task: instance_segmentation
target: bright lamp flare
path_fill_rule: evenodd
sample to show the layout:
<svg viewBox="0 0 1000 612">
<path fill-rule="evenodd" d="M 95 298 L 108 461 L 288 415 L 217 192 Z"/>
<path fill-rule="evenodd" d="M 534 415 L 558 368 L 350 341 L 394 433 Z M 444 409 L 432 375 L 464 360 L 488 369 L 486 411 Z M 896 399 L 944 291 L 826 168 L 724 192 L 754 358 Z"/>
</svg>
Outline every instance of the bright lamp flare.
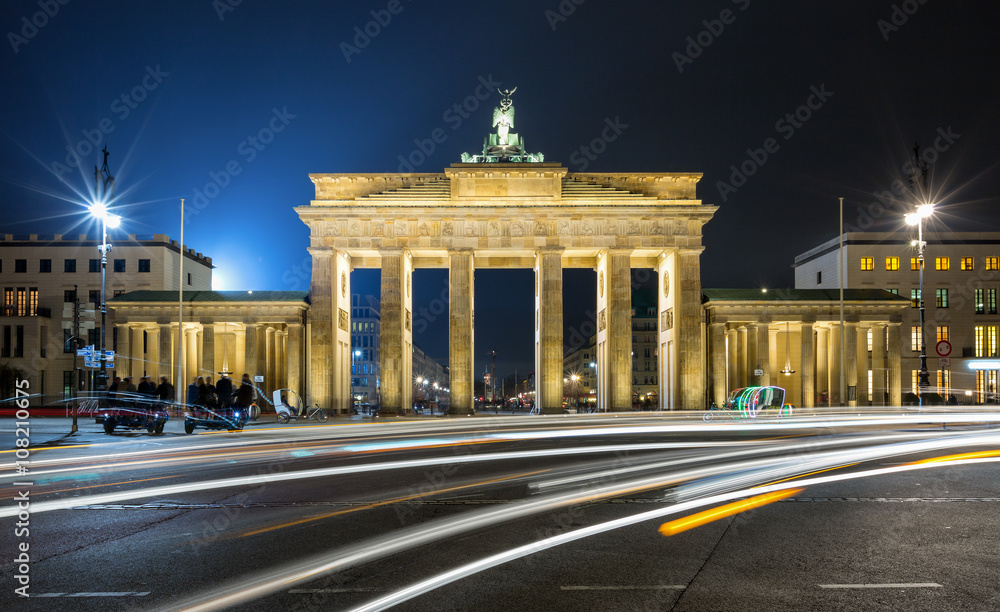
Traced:
<svg viewBox="0 0 1000 612">
<path fill-rule="evenodd" d="M 113 229 L 119 227 L 121 223 L 122 218 L 120 216 L 109 214 L 107 214 L 105 218 L 107 227 Z"/>
<path fill-rule="evenodd" d="M 100 218 L 98 219 L 105 217 L 107 214 L 107 207 L 104 203 L 96 202 L 91 204 L 88 208 L 89 212 L 95 217 Z"/>
<path fill-rule="evenodd" d="M 920 216 L 914 213 L 904 215 L 904 219 L 907 224 L 913 226 L 918 224 L 920 221 Z"/>
<path fill-rule="evenodd" d="M 923 204 L 917 208 L 917 215 L 924 218 L 930 217 L 934 211 L 934 204 Z"/>
</svg>

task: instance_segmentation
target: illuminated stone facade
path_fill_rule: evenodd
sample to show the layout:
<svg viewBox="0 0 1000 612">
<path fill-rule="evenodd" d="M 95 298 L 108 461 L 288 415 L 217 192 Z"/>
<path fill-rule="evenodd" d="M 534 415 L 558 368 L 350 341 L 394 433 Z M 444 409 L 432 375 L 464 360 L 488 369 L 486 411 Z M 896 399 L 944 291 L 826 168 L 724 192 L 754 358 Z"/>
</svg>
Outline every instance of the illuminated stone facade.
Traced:
<svg viewBox="0 0 1000 612">
<path fill-rule="evenodd" d="M 572 173 L 557 163 L 456 164 L 439 174 L 312 174 L 317 199 L 295 210 L 310 229 L 310 250 L 313 260 L 309 377 L 310 394 L 321 404 L 346 413 L 350 404 L 350 271 L 359 268 L 381 268 L 381 395 L 383 412 L 392 413 L 412 404 L 412 271 L 416 268 L 449 268 L 450 314 L 450 399 L 453 413 L 473 410 L 474 270 L 488 268 L 526 268 L 535 270 L 535 339 L 537 400 L 543 412 L 561 412 L 563 390 L 562 269 L 587 268 L 597 271 L 598 336 L 596 349 L 598 406 L 613 411 L 630 410 L 632 381 L 630 268 L 652 268 L 658 273 L 658 398 L 663 409 L 704 407 L 705 389 L 700 270 L 702 227 L 718 209 L 697 199 L 695 190 L 700 173 Z"/>
</svg>

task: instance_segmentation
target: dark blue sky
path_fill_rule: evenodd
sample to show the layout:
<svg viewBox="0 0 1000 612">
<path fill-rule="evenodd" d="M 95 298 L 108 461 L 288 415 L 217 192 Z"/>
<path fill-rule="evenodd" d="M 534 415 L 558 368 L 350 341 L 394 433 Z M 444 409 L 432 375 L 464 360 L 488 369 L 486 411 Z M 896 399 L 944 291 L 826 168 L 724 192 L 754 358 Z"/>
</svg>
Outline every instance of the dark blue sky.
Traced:
<svg viewBox="0 0 1000 612">
<path fill-rule="evenodd" d="M 596 171 L 703 171 L 698 195 L 721 209 L 706 229 L 702 282 L 707 286 L 791 286 L 793 257 L 837 232 L 837 196 L 847 197 L 847 223 L 864 226 L 869 205 L 899 177 L 915 140 L 934 152 L 930 188 L 944 208 L 934 223 L 942 227 L 997 229 L 998 46 L 995 30 L 1000 10 L 995 2 L 896 1 L 778 2 L 735 0 L 664 2 L 590 0 L 477 2 L 365 1 L 352 2 L 191 0 L 162 3 L 72 0 L 6 0 L 0 7 L 4 88 L 0 103 L 0 231 L 19 234 L 92 232 L 75 201 L 91 186 L 93 167 L 105 142 L 118 183 L 119 207 L 126 232 L 179 234 L 179 197 L 201 206 L 186 228 L 185 243 L 213 257 L 222 289 L 305 289 L 308 285 L 307 231 L 291 208 L 309 203 L 313 193 L 308 173 L 398 171 L 400 162 L 438 127 L 448 138 L 415 170 L 434 173 L 480 148 L 497 96 L 460 122 L 444 114 L 488 80 L 516 87 L 516 130 L 533 150 L 574 170 L 584 170 L 579 148 L 598 136 L 608 119 L 628 126 L 586 169 Z M 501 370 L 531 368 L 531 272 L 477 274 L 477 353 L 498 347 Z M 592 273 L 567 274 L 567 335 L 584 324 L 593 302 Z M 417 342 L 443 357 L 448 328 L 435 316 Z M 442 293 L 443 272 L 423 271 L 417 298 L 429 302 Z M 355 289 L 377 293 L 377 274 L 356 272 Z M 83 168 L 59 173 L 67 163 L 67 146 L 84 153 Z M 376 34 L 357 54 L 347 49 L 366 27 Z M 775 140 L 763 164 L 747 159 L 770 138 Z M 882 228 L 900 228 L 898 214 L 886 213 L 878 219 Z M 753 174 L 733 184 L 732 169 L 745 164 Z M 403 9 L 376 28 L 372 11 L 384 21 L 397 6 Z"/>
</svg>

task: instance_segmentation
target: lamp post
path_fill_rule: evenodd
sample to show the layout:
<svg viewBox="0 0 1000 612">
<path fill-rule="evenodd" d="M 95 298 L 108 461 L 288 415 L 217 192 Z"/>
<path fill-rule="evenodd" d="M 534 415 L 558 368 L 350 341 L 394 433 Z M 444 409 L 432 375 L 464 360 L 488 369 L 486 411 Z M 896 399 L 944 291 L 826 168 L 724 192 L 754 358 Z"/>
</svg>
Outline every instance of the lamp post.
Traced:
<svg viewBox="0 0 1000 612">
<path fill-rule="evenodd" d="M 102 230 L 102 244 L 98 247 L 101 254 L 101 323 L 100 346 L 100 367 L 95 386 L 97 391 L 103 395 L 107 390 L 107 366 L 106 345 L 106 267 L 107 255 L 113 247 L 107 241 L 107 231 L 109 227 L 113 229 L 120 225 L 121 217 L 108 212 L 106 204 L 102 202 L 95 202 L 89 208 L 92 215 L 101 220 Z"/>
<path fill-rule="evenodd" d="M 352 372 L 350 389 L 351 395 L 351 408 L 356 410 L 356 397 L 354 381 L 356 380 L 356 376 L 360 373 L 356 371 L 356 365 L 355 360 L 360 358 L 362 354 L 362 350 L 354 350 L 352 353 Z"/>
<path fill-rule="evenodd" d="M 925 305 L 923 279 L 924 275 L 924 250 L 926 243 L 923 239 L 922 229 L 924 220 L 932 215 L 934 209 L 933 204 L 923 204 L 917 207 L 916 212 L 907 214 L 904 218 L 907 224 L 917 226 L 918 234 L 917 240 L 912 242 L 910 246 L 916 246 L 918 251 L 919 297 L 920 345 L 920 364 L 917 393 L 919 406 L 923 407 L 923 388 L 930 386 L 926 360 L 925 313 Z"/>
</svg>

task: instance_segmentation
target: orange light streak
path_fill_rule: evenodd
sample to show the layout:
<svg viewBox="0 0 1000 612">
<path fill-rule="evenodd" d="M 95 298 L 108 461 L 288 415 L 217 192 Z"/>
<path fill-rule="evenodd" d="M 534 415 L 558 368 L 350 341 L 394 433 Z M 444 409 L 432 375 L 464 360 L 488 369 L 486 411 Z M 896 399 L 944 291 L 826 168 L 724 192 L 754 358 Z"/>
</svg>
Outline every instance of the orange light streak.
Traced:
<svg viewBox="0 0 1000 612">
<path fill-rule="evenodd" d="M 658 529 L 661 534 L 668 537 L 723 518 L 766 505 L 797 494 L 805 489 L 797 488 L 795 489 L 786 489 L 752 497 L 691 515 L 686 517 L 665 523 Z"/>
</svg>

